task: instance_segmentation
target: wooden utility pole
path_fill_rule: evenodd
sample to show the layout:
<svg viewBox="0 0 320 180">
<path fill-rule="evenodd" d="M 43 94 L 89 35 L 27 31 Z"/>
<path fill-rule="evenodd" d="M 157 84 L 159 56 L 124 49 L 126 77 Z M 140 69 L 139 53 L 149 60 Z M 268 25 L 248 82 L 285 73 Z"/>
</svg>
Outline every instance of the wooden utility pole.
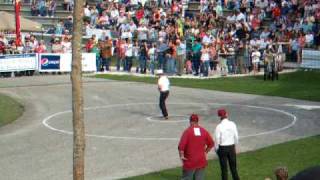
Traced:
<svg viewBox="0 0 320 180">
<path fill-rule="evenodd" d="M 85 148 L 85 133 L 84 120 L 83 99 L 82 76 L 82 46 L 81 48 L 82 40 L 82 27 L 83 23 L 82 19 L 83 15 L 83 8 L 84 0 L 74 0 L 73 25 L 72 48 L 72 70 L 71 74 L 72 88 L 72 100 L 73 122 L 73 180 L 84 180 Z"/>
</svg>

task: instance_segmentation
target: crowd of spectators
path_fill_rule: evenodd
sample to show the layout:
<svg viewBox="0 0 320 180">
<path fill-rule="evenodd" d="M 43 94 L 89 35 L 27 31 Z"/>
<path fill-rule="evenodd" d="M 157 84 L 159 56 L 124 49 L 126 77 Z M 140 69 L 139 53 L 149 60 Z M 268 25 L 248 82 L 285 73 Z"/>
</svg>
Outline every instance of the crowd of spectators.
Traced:
<svg viewBox="0 0 320 180">
<path fill-rule="evenodd" d="M 33 0 L 29 3 L 31 3 L 31 15 L 34 16 L 39 16 L 54 17 L 55 15 L 56 10 L 57 6 L 57 0 Z M 74 4 L 74 0 L 64 0 L 62 6 L 63 4 L 63 9 L 67 11 L 72 11 L 73 9 Z"/>
<path fill-rule="evenodd" d="M 278 64 L 280 68 L 282 63 L 285 59 L 300 63 L 302 48 L 320 49 L 320 0 L 222 0 L 216 1 L 200 0 L 199 13 L 193 13 L 185 10 L 182 2 L 178 0 L 160 0 L 156 1 L 136 0 L 130 0 L 112 1 L 104 0 L 94 5 L 85 3 L 83 10 L 84 34 L 94 34 L 86 43 L 84 50 L 88 52 L 96 52 L 97 58 L 98 70 L 103 71 L 111 70 L 109 65 L 113 56 L 116 60 L 117 70 L 130 71 L 132 66 L 136 66 L 136 72 L 145 73 L 149 71 L 153 73 L 156 68 L 163 69 L 169 74 L 178 74 L 189 73 L 206 76 L 216 73 L 224 75 L 238 73 L 259 72 L 261 65 Z M 69 52 L 70 48 L 63 45 L 64 40 L 70 42 L 69 35 L 72 30 L 72 16 L 67 19 L 59 21 L 51 31 L 51 33 L 64 38 L 53 38 L 49 45 L 54 52 Z M 36 0 L 36 6 L 32 4 L 31 9 L 35 6 L 35 15 L 54 15 L 54 11 L 50 11 L 47 1 L 56 5 L 56 0 Z M 72 10 L 72 0 L 65 0 L 67 10 Z M 39 4 L 45 4 L 45 10 L 39 10 Z M 41 43 L 33 43 L 33 51 Z M 0 38 L 0 52 L 3 43 Z M 102 30 L 103 33 L 97 34 L 94 33 Z"/>
</svg>

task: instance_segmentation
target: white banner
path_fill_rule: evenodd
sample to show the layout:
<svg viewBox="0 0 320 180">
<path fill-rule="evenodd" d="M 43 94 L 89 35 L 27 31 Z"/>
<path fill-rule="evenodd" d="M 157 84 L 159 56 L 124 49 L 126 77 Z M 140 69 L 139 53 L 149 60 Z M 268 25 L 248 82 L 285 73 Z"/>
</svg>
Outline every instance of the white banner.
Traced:
<svg viewBox="0 0 320 180">
<path fill-rule="evenodd" d="M 39 72 L 71 72 L 72 57 L 72 53 L 65 53 L 63 54 L 40 54 L 39 57 Z M 82 53 L 82 71 L 87 72 L 94 72 L 97 70 L 96 67 L 96 54 L 94 53 Z"/>
<path fill-rule="evenodd" d="M 320 69 L 320 51 L 314 50 L 309 50 L 303 49 L 302 52 L 302 62 L 300 67 L 304 68 L 319 69 Z"/>
<path fill-rule="evenodd" d="M 16 55 L 4 55 L 0 56 L 0 72 L 11 72 L 20 71 L 33 70 L 37 70 L 37 59 L 38 59 L 36 54 L 18 54 Z"/>
</svg>

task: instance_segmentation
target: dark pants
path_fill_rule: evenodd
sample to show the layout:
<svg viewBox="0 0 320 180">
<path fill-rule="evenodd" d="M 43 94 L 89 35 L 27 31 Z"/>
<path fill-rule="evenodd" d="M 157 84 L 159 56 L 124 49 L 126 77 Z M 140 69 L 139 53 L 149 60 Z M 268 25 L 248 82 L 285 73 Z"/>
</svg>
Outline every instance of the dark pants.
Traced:
<svg viewBox="0 0 320 180">
<path fill-rule="evenodd" d="M 200 61 L 201 53 L 196 53 L 193 55 L 192 63 L 193 69 L 193 73 L 194 71 L 195 75 L 199 75 Z"/>
<path fill-rule="evenodd" d="M 217 153 L 219 157 L 219 159 L 221 170 L 221 179 L 223 180 L 227 180 L 228 178 L 228 169 L 227 164 L 229 163 L 230 168 L 233 179 L 234 180 L 239 180 L 239 177 L 237 172 L 236 157 L 235 145 L 232 145 L 228 146 L 219 146 L 218 152 Z"/>
<path fill-rule="evenodd" d="M 105 70 L 103 71 L 109 71 L 110 69 L 109 68 L 109 64 L 111 60 L 111 58 L 103 58 L 102 56 L 101 61 L 101 71 Z"/>
<path fill-rule="evenodd" d="M 126 66 L 125 70 L 129 72 L 131 72 L 132 65 L 132 61 L 133 57 L 132 56 L 128 57 L 130 56 L 126 56 L 126 62 L 125 66 Z"/>
<path fill-rule="evenodd" d="M 163 115 L 163 117 L 168 117 L 168 114 L 165 102 L 167 98 L 169 95 L 169 91 L 163 91 L 165 92 L 160 92 L 160 96 L 159 105 Z"/>
</svg>

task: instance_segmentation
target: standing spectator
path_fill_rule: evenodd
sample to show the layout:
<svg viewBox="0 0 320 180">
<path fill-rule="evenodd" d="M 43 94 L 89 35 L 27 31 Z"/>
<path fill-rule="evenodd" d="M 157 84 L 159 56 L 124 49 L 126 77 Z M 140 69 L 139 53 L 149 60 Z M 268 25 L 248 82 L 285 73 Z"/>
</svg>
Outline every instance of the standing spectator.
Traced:
<svg viewBox="0 0 320 180">
<path fill-rule="evenodd" d="M 121 71 L 120 70 L 121 63 L 124 63 L 125 52 L 124 47 L 125 44 L 123 40 L 119 39 L 118 38 L 116 46 L 117 58 L 116 67 L 117 71 Z"/>
<path fill-rule="evenodd" d="M 86 52 L 91 52 L 92 47 L 93 49 L 94 43 L 94 39 L 92 38 L 90 38 L 87 42 L 85 46 Z"/>
<path fill-rule="evenodd" d="M 203 74 L 203 76 L 207 77 L 208 76 L 209 68 L 210 53 L 210 49 L 207 43 L 205 44 L 204 45 L 201 50 L 201 70 Z"/>
<path fill-rule="evenodd" d="M 169 44 L 169 50 L 167 54 L 166 53 L 167 63 L 166 62 L 167 66 L 166 72 L 171 75 L 175 74 L 176 71 L 175 66 L 176 51 L 176 47 L 174 42 L 172 41 L 170 41 Z"/>
<path fill-rule="evenodd" d="M 125 70 L 129 72 L 131 72 L 132 62 L 133 64 L 132 60 L 133 62 L 133 45 L 130 39 L 126 39 L 125 54 L 125 61 L 126 66 Z"/>
<path fill-rule="evenodd" d="M 95 53 L 96 57 L 96 70 L 98 73 L 101 69 L 101 52 L 100 45 L 104 42 L 102 42 L 99 40 L 97 44 L 95 44 L 91 51 L 91 53 Z"/>
<path fill-rule="evenodd" d="M 199 39 L 197 39 L 195 44 L 192 47 L 192 60 L 193 70 L 196 76 L 199 75 L 200 60 L 201 56 L 201 51 L 202 47 Z"/>
<path fill-rule="evenodd" d="M 181 160 L 183 164 L 183 171 L 182 180 L 190 180 L 194 179 L 197 180 L 204 180 L 205 168 L 207 165 L 207 153 L 211 150 L 214 145 L 214 142 L 210 134 L 207 130 L 202 127 L 198 125 L 199 118 L 197 114 L 192 114 L 189 119 L 190 125 L 183 133 L 178 146 L 179 154 Z"/>
<path fill-rule="evenodd" d="M 183 73 L 184 65 L 186 50 L 186 45 L 179 40 L 181 39 L 177 39 L 176 41 L 177 45 L 176 44 L 177 49 L 176 47 L 177 55 L 177 73 L 180 77 Z"/>
<path fill-rule="evenodd" d="M 148 51 L 149 61 L 149 71 L 152 73 L 150 74 L 154 74 L 154 71 L 156 63 L 156 45 L 154 44 L 153 43 L 151 47 Z"/>
<path fill-rule="evenodd" d="M 252 61 L 254 74 L 258 73 L 259 71 L 258 69 L 260 61 L 261 55 L 260 50 L 259 52 L 258 48 L 254 48 L 254 49 L 251 56 L 252 57 Z"/>
<path fill-rule="evenodd" d="M 109 44 L 105 43 L 103 47 L 101 47 L 101 57 L 102 67 L 101 71 L 104 70 L 104 71 L 108 71 L 110 70 L 109 66 L 111 61 L 112 53 L 112 46 L 109 42 Z"/>
<path fill-rule="evenodd" d="M 140 68 L 140 72 L 141 74 L 145 74 L 146 72 L 146 70 L 147 56 L 148 50 L 147 43 L 144 41 L 143 41 L 140 46 L 140 52 L 139 50 L 140 54 L 139 59 Z"/>
<path fill-rule="evenodd" d="M 163 117 L 167 120 L 168 118 L 168 114 L 165 102 L 169 95 L 170 83 L 168 78 L 164 73 L 162 69 L 158 70 L 157 70 L 156 74 L 159 76 L 158 83 L 158 89 L 160 93 L 159 104 L 159 106 L 162 112 Z"/>
<path fill-rule="evenodd" d="M 229 163 L 230 168 L 233 179 L 234 180 L 239 180 L 238 172 L 237 171 L 236 152 L 236 148 L 235 146 L 238 142 L 238 131 L 236 126 L 235 123 L 229 120 L 225 109 L 219 109 L 217 112 L 219 117 L 220 117 L 221 122 L 217 125 L 215 132 L 216 151 L 218 155 L 221 169 L 221 179 L 223 180 L 227 180 L 228 178 L 228 169 L 227 164 Z"/>
<path fill-rule="evenodd" d="M 136 41 L 134 42 L 133 51 L 133 57 L 134 55 L 133 59 L 133 63 L 136 67 L 136 73 L 140 72 L 139 71 L 139 51 L 140 49 L 138 41 Z"/>
</svg>

